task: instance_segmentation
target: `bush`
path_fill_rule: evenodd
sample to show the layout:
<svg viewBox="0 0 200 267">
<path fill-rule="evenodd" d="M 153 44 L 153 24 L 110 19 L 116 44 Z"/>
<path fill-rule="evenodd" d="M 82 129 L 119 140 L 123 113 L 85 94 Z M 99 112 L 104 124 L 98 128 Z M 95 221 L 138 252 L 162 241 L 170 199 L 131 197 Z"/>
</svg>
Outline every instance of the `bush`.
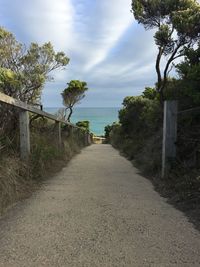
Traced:
<svg viewBox="0 0 200 267">
<path fill-rule="evenodd" d="M 158 170 L 160 167 L 161 136 L 160 131 L 162 124 L 162 111 L 155 89 L 150 88 L 146 88 L 142 96 L 138 96 L 126 97 L 123 102 L 123 108 L 119 112 L 119 119 L 120 123 L 111 125 L 106 127 L 107 133 L 107 140 L 110 140 L 111 144 L 115 147 L 119 149 L 126 154 L 129 159 L 134 160 L 146 167 L 143 169 L 150 170 Z"/>
<path fill-rule="evenodd" d="M 77 126 L 83 129 L 84 130 L 89 132 L 90 128 L 89 130 L 89 121 L 79 121 L 76 123 L 76 127 Z"/>
</svg>

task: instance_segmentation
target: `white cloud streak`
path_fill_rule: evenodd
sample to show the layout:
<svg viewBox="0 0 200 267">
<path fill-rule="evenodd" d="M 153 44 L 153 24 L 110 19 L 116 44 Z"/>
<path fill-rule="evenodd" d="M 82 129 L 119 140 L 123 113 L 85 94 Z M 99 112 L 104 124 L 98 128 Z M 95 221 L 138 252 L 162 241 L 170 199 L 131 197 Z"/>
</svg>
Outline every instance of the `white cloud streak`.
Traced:
<svg viewBox="0 0 200 267">
<path fill-rule="evenodd" d="M 91 1 L 76 0 L 76 4 L 78 2 L 75 12 L 74 31 L 77 32 L 76 37 L 77 43 L 80 45 L 76 49 L 81 52 L 85 52 L 87 55 L 87 62 L 84 69 L 87 71 L 91 70 L 93 67 L 104 60 L 113 46 L 119 39 L 124 32 L 129 26 L 133 21 L 132 15 L 131 15 L 129 10 L 130 0 L 119 0 L 116 6 L 116 1 L 112 0 L 109 1 L 105 0 L 98 1 L 94 1 L 91 8 Z"/>
<path fill-rule="evenodd" d="M 87 106 L 104 106 L 112 104 L 118 107 L 126 93 L 127 95 L 136 94 L 146 85 L 152 85 L 155 78 L 154 71 L 154 60 L 156 52 L 156 48 L 153 41 L 152 32 L 145 32 L 143 28 L 137 25 L 130 11 L 131 7 L 131 1 L 129 0 L 64 0 L 0 0 L 2 8 L 0 12 L 0 17 L 3 21 L 3 25 L 16 34 L 17 38 L 28 44 L 32 41 L 43 43 L 47 41 L 52 42 L 56 50 L 63 50 L 70 58 L 70 64 L 65 71 L 59 71 L 55 72 L 55 83 L 50 84 L 48 83 L 44 91 L 43 98 L 45 106 L 60 106 L 62 101 L 60 96 L 60 92 L 71 79 L 81 79 L 87 81 L 91 91 L 85 99 L 83 104 Z M 104 96 L 101 103 L 100 95 Z"/>
</svg>

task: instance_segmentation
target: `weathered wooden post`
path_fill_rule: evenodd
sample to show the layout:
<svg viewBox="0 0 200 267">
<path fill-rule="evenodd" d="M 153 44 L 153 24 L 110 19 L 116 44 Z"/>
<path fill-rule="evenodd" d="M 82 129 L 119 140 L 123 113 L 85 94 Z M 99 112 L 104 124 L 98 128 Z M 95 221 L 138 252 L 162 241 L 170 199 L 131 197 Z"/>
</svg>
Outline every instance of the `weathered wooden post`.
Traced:
<svg viewBox="0 0 200 267">
<path fill-rule="evenodd" d="M 87 131 L 84 132 L 85 142 L 85 146 L 89 145 L 88 144 L 88 135 Z"/>
<path fill-rule="evenodd" d="M 80 142 L 81 136 L 80 129 L 78 127 L 76 130 L 76 135 L 78 142 Z"/>
<path fill-rule="evenodd" d="M 164 104 L 164 112 L 163 133 L 163 137 L 162 158 L 162 178 L 164 178 L 167 174 L 170 168 L 170 161 L 174 160 L 176 157 L 176 151 L 177 131 L 177 116 L 178 106 L 177 101 L 165 101 Z"/>
<path fill-rule="evenodd" d="M 62 142 L 61 129 L 61 122 L 57 121 L 55 123 L 56 133 L 56 135 L 58 147 L 60 150 L 62 146 Z"/>
<path fill-rule="evenodd" d="M 20 155 L 22 160 L 28 160 L 30 153 L 30 137 L 29 120 L 29 115 L 28 111 L 20 111 L 19 115 L 20 133 Z"/>
<path fill-rule="evenodd" d="M 91 143 L 90 134 L 88 132 L 87 137 L 87 142 L 89 146 Z"/>
<path fill-rule="evenodd" d="M 88 144 L 91 145 L 92 143 L 92 136 L 89 132 L 88 134 Z"/>
</svg>

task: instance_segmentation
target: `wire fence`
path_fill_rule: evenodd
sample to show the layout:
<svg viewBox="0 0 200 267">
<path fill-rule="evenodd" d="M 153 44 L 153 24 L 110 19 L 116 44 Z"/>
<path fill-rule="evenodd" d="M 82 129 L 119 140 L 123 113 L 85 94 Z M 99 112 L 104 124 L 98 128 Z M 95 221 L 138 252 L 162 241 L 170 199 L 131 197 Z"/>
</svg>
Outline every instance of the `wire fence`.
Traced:
<svg viewBox="0 0 200 267">
<path fill-rule="evenodd" d="M 187 163 L 189 168 L 190 167 L 199 167 L 200 165 L 200 156 L 199 158 L 200 150 L 200 107 L 194 107 L 196 108 L 191 108 L 184 110 L 178 111 L 177 137 L 177 158 Z"/>
</svg>

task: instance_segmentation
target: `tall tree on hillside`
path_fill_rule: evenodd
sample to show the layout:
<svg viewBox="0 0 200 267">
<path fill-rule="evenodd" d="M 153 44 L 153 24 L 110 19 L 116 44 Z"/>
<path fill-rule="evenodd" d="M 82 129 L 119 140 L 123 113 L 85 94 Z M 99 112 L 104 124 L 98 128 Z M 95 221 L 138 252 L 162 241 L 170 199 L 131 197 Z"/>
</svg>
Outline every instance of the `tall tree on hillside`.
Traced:
<svg viewBox="0 0 200 267">
<path fill-rule="evenodd" d="M 155 42 L 158 47 L 158 52 L 156 60 L 157 84 L 157 91 L 159 92 L 161 101 L 163 101 L 163 95 L 167 82 L 169 73 L 172 69 L 174 60 L 183 56 L 186 49 L 193 47 L 200 37 L 200 4 L 195 0 L 132 0 L 132 11 L 136 20 L 140 23 L 144 25 L 145 29 L 156 29 L 156 32 L 154 36 Z M 161 62 L 164 56 L 166 61 Z"/>
<path fill-rule="evenodd" d="M 16 40 L 13 34 L 7 31 L 3 28 L 0 28 L 0 91 L 8 95 L 29 103 L 38 102 L 41 96 L 41 91 L 44 85 L 45 81 L 53 79 L 50 74 L 53 70 L 61 68 L 65 66 L 69 63 L 69 58 L 62 52 L 55 52 L 51 43 L 49 42 L 41 46 L 36 43 L 32 43 L 28 48 Z"/>
<path fill-rule="evenodd" d="M 66 84 L 68 85 L 61 94 L 63 98 L 63 104 L 65 105 L 66 109 L 66 111 L 69 110 L 69 113 L 67 119 L 70 123 L 70 119 L 73 112 L 73 108 L 75 104 L 79 103 L 85 96 L 85 92 L 88 90 L 86 82 L 77 80 L 73 80 Z"/>
</svg>

